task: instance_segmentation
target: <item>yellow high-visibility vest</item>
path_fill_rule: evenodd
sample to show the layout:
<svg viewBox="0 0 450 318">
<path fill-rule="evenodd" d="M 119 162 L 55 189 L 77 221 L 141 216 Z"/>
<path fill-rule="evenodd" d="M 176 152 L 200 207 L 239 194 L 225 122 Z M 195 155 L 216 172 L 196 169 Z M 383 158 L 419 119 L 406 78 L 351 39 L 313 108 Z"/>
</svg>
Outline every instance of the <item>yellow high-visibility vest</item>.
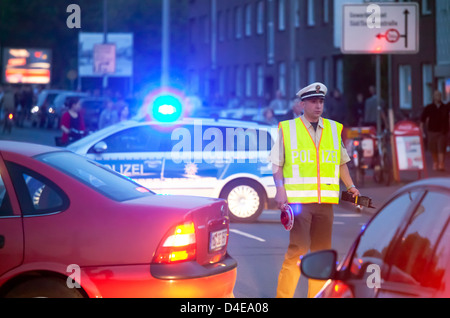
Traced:
<svg viewBox="0 0 450 318">
<path fill-rule="evenodd" d="M 281 122 L 280 125 L 282 129 L 285 152 L 285 162 L 283 167 L 284 183 L 288 199 L 288 203 L 324 203 L 339 204 L 339 182 L 341 142 L 341 133 L 344 125 L 329 119 L 323 119 L 323 128 L 319 146 L 317 148 L 308 130 L 300 117 L 295 119 Z"/>
</svg>

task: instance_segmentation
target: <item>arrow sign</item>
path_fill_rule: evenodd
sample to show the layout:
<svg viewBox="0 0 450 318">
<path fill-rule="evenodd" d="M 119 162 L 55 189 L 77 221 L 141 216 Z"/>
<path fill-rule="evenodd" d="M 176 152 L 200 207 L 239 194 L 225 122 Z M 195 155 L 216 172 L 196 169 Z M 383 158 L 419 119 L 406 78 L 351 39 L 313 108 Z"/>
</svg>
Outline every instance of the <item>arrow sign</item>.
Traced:
<svg viewBox="0 0 450 318">
<path fill-rule="evenodd" d="M 405 34 L 403 36 L 405 39 L 405 48 L 407 48 L 408 44 L 408 17 L 409 13 L 408 9 L 405 9 L 404 13 L 405 19 Z"/>
<path fill-rule="evenodd" d="M 418 4 L 414 2 L 406 3 L 376 3 L 378 10 L 373 10 L 374 4 L 349 4 L 343 5 L 343 18 L 342 41 L 341 51 L 345 54 L 398 54 L 417 53 L 419 49 L 419 25 Z M 404 38 L 404 42 L 399 40 Z"/>
</svg>

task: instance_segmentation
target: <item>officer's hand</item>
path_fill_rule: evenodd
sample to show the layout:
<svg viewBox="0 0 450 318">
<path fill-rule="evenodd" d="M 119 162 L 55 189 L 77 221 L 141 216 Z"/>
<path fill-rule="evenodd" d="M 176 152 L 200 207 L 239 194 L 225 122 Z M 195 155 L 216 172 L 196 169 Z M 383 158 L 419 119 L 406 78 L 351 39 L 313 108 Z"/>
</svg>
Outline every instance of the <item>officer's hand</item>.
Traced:
<svg viewBox="0 0 450 318">
<path fill-rule="evenodd" d="M 283 205 L 288 203 L 286 191 L 283 187 L 278 188 L 277 186 L 277 191 L 275 197 L 275 201 L 277 204 L 278 209 L 282 210 Z"/>
<path fill-rule="evenodd" d="M 353 197 L 359 196 L 361 195 L 358 189 L 354 187 L 351 188 L 347 190 L 349 191 L 347 192 L 352 193 L 352 197 L 355 198 Z"/>
</svg>

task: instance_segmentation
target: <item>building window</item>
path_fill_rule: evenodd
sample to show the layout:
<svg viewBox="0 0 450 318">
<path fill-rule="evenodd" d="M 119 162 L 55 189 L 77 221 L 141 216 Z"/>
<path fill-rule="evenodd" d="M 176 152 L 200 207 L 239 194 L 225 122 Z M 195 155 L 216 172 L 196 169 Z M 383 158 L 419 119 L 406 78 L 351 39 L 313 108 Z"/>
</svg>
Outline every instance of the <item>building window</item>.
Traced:
<svg viewBox="0 0 450 318">
<path fill-rule="evenodd" d="M 322 69 L 323 75 L 323 82 L 326 86 L 330 84 L 329 73 L 329 60 L 325 57 L 324 59 L 323 57 L 322 65 L 323 71 Z"/>
<path fill-rule="evenodd" d="M 274 62 L 274 57 L 275 51 L 274 53 L 275 41 L 275 25 L 274 18 L 275 14 L 274 5 L 273 1 L 268 1 L 267 14 L 268 19 L 267 26 L 267 63 L 271 66 Z"/>
<path fill-rule="evenodd" d="M 314 26 L 315 24 L 315 8 L 314 4 L 316 0 L 308 0 L 307 5 L 307 25 L 310 26 Z"/>
<path fill-rule="evenodd" d="M 190 70 L 189 73 L 189 84 L 190 92 L 193 94 L 198 94 L 199 92 L 199 78 L 198 73 L 194 70 Z"/>
<path fill-rule="evenodd" d="M 219 41 L 222 42 L 225 40 L 226 25 L 225 22 L 225 15 L 223 11 L 222 11 L 218 13 L 218 29 Z"/>
<path fill-rule="evenodd" d="M 309 59 L 307 62 L 307 77 L 308 81 L 307 85 L 316 82 L 316 67 L 315 62 L 313 59 Z"/>
<path fill-rule="evenodd" d="M 421 9 L 422 15 L 430 15 L 432 10 L 431 5 L 431 0 L 422 0 L 421 3 Z"/>
<path fill-rule="evenodd" d="M 344 91 L 344 80 L 343 76 L 344 72 L 343 60 L 342 58 L 338 58 L 335 63 L 335 75 L 336 73 L 335 82 L 335 87 L 339 89 L 342 94 Z"/>
<path fill-rule="evenodd" d="M 231 10 L 227 10 L 227 17 L 226 21 L 227 31 L 227 36 L 228 40 L 231 40 L 233 37 L 233 15 Z"/>
<path fill-rule="evenodd" d="M 257 67 L 257 96 L 260 97 L 264 97 L 264 69 L 263 65 L 259 64 Z"/>
<path fill-rule="evenodd" d="M 203 86 L 203 96 L 208 97 L 210 96 L 210 73 L 208 69 L 205 69 L 202 74 Z"/>
<path fill-rule="evenodd" d="M 298 61 L 296 61 L 294 65 L 294 86 L 296 91 L 300 90 L 301 86 L 301 75 L 300 62 Z"/>
<path fill-rule="evenodd" d="M 281 31 L 285 30 L 286 26 L 285 16 L 286 16 L 285 4 L 285 0 L 278 0 L 278 29 Z"/>
<path fill-rule="evenodd" d="M 279 78 L 278 85 L 278 89 L 284 93 L 286 92 L 286 63 L 282 62 L 279 65 L 278 72 Z"/>
<path fill-rule="evenodd" d="M 204 44 L 208 44 L 209 42 L 210 35 L 209 33 L 210 29 L 209 20 L 208 16 L 203 16 L 201 17 L 200 18 L 200 24 L 201 26 L 200 35 Z"/>
<path fill-rule="evenodd" d="M 236 96 L 238 97 L 242 97 L 243 95 L 243 85 L 242 71 L 240 67 L 236 65 L 235 70 L 235 88 Z"/>
<path fill-rule="evenodd" d="M 245 68 L 245 96 L 247 97 L 251 97 L 252 95 L 252 73 L 250 65 L 247 65 Z"/>
<path fill-rule="evenodd" d="M 432 69 L 432 65 L 430 64 L 424 64 L 422 67 L 422 74 L 423 82 L 422 80 L 423 90 L 423 105 L 427 105 L 431 103 L 433 100 L 433 86 Z"/>
<path fill-rule="evenodd" d="M 259 1 L 257 4 L 257 27 L 256 31 L 259 35 L 264 33 L 264 1 Z"/>
<path fill-rule="evenodd" d="M 399 91 L 400 108 L 403 109 L 411 109 L 412 107 L 412 99 L 411 76 L 411 66 L 409 65 L 400 65 L 399 68 Z"/>
<path fill-rule="evenodd" d="M 235 38 L 238 39 L 242 38 L 243 24 L 243 15 L 242 8 L 240 7 L 236 7 L 235 10 Z"/>
<path fill-rule="evenodd" d="M 323 0 L 323 23 L 325 24 L 329 22 L 329 2 L 331 1 L 327 0 Z"/>
<path fill-rule="evenodd" d="M 195 45 L 195 41 L 196 27 L 196 22 L 195 18 L 191 18 L 189 22 L 189 43 L 192 51 Z"/>
<path fill-rule="evenodd" d="M 294 26 L 296 27 L 300 27 L 300 0 L 295 0 L 294 3 Z"/>
<path fill-rule="evenodd" d="M 247 4 L 245 7 L 245 35 L 247 36 L 251 36 L 252 34 L 252 8 L 251 4 Z"/>
<path fill-rule="evenodd" d="M 225 93 L 225 72 L 224 68 L 219 68 L 218 71 L 218 89 L 219 95 L 220 97 L 224 97 Z"/>
</svg>

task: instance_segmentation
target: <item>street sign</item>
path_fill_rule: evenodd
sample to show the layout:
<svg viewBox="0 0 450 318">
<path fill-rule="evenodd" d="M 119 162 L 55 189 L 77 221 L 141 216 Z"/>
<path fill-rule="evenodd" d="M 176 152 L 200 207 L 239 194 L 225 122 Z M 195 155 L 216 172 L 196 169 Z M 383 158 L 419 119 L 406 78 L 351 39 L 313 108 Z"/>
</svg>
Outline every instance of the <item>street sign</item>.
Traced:
<svg viewBox="0 0 450 318">
<path fill-rule="evenodd" d="M 347 4 L 343 5 L 343 26 L 341 51 L 345 54 L 413 54 L 419 52 L 419 26 L 418 3 L 414 2 L 402 3 L 379 3 L 355 4 Z"/>
</svg>

